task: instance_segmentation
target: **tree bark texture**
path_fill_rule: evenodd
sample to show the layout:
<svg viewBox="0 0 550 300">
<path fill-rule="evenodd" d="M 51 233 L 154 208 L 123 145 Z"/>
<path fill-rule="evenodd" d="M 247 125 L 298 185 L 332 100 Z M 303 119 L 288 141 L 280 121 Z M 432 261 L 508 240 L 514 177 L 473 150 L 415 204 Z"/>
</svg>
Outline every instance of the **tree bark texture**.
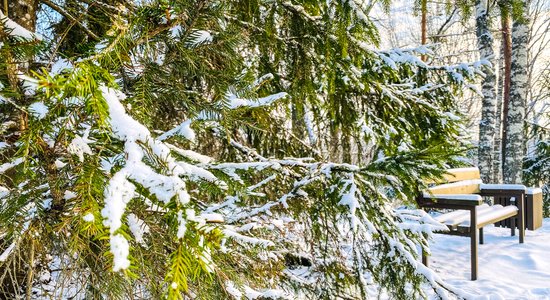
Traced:
<svg viewBox="0 0 550 300">
<path fill-rule="evenodd" d="M 26 29 L 34 32 L 36 27 L 36 14 L 38 9 L 39 1 L 37 0 L 8 0 L 8 17 Z"/>
<path fill-rule="evenodd" d="M 425 45 L 427 41 L 427 0 L 421 0 L 421 45 Z M 421 54 L 421 58 L 424 62 L 426 60 L 426 56 Z"/>
<path fill-rule="evenodd" d="M 486 0 L 476 0 L 476 28 L 477 44 L 481 60 L 487 60 L 490 64 L 485 69 L 485 76 L 482 81 L 482 113 L 479 128 L 478 165 L 480 169 L 481 179 L 485 182 L 493 182 L 493 154 L 495 137 L 496 111 L 496 87 L 495 64 L 493 45 L 493 38 L 489 28 L 489 14 Z"/>
<path fill-rule="evenodd" d="M 35 31 L 36 25 L 37 14 L 39 2 L 38 0 L 11 0 L 7 2 L 7 8 L 4 4 L 2 7 L 8 18 L 15 22 L 26 29 L 33 32 Z M 18 81 L 16 74 L 19 73 L 25 73 L 28 66 L 28 64 L 13 62 L 13 54 L 8 52 L 7 57 L 8 65 L 6 70 L 9 83 L 13 90 L 19 90 Z M 10 119 L 17 119 L 19 124 L 20 129 L 25 129 L 27 125 L 27 118 L 26 114 L 19 111 L 12 111 L 10 114 Z M 15 99 L 20 105 L 24 103 L 24 99 Z"/>
<path fill-rule="evenodd" d="M 493 156 L 493 183 L 502 183 L 502 128 L 503 114 L 502 110 L 503 104 L 503 93 L 505 76 L 504 55 L 504 49 L 505 45 L 503 40 L 501 40 L 500 45 L 500 54 L 498 60 L 497 92 L 496 95 L 496 106 L 495 129 L 494 149 Z"/>
<path fill-rule="evenodd" d="M 510 21 L 510 17 L 507 13 L 502 15 L 501 16 L 501 27 L 503 43 L 504 71 L 503 80 L 502 115 L 502 124 L 501 143 L 500 147 L 501 151 L 501 163 L 500 161 L 501 169 L 504 164 L 504 159 L 506 156 L 507 132 L 508 130 L 507 117 L 509 108 L 510 90 L 511 66 L 511 46 Z M 501 6 L 501 10 L 503 9 Z"/>
<path fill-rule="evenodd" d="M 528 1 L 524 1 L 523 8 L 522 17 L 514 20 L 512 28 L 512 54 L 511 67 L 510 96 L 510 104 L 506 120 L 508 124 L 507 137 L 506 135 L 507 142 L 505 146 L 506 152 L 506 156 L 504 159 L 503 174 L 505 183 L 521 183 L 522 179 L 522 166 L 525 150 L 524 122 L 528 84 L 528 36 L 529 32 L 528 28 L 529 24 L 528 13 Z"/>
</svg>

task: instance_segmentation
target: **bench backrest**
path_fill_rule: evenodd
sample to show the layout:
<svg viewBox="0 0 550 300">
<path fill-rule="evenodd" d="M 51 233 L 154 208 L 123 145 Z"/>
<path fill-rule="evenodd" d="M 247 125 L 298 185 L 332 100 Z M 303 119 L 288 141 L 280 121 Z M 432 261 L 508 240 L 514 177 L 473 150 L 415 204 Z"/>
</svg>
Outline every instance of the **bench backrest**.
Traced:
<svg viewBox="0 0 550 300">
<path fill-rule="evenodd" d="M 443 179 L 437 181 L 435 180 L 426 180 L 425 182 L 429 184 L 432 183 L 440 184 L 451 183 L 459 181 L 468 180 L 473 180 L 480 179 L 480 170 L 476 167 L 469 167 L 465 168 L 459 168 L 447 169 L 445 174 L 443 175 Z"/>
<path fill-rule="evenodd" d="M 429 188 L 428 191 L 433 194 L 472 194 L 480 192 L 480 185 L 482 182 L 480 178 L 480 173 L 478 167 L 473 167 L 469 168 L 459 168 L 446 170 L 446 173 L 441 180 L 433 181 L 427 181 L 428 184 L 437 184 Z"/>
</svg>

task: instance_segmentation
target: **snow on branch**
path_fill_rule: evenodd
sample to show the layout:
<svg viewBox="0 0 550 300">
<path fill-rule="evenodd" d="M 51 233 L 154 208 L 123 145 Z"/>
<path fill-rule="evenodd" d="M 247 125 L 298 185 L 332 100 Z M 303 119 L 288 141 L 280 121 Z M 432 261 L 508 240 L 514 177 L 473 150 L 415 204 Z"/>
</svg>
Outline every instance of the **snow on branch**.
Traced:
<svg viewBox="0 0 550 300">
<path fill-rule="evenodd" d="M 265 248 L 270 246 L 274 246 L 275 244 L 271 241 L 263 239 L 255 238 L 248 236 L 243 235 L 232 230 L 226 227 L 227 228 L 223 230 L 224 235 L 229 238 L 231 238 L 235 240 L 240 243 L 242 243 L 254 245 L 259 245 Z"/>
<path fill-rule="evenodd" d="M 192 142 L 195 140 L 195 133 L 190 127 L 192 120 L 186 120 L 177 126 L 158 137 L 158 140 L 162 141 L 172 136 L 177 135 L 185 137 L 188 140 Z"/>
<path fill-rule="evenodd" d="M 27 40 L 37 40 L 41 41 L 42 37 L 39 34 L 29 31 L 6 16 L 0 10 L 0 30 L 4 30 L 6 32 L 11 36 Z"/>
<path fill-rule="evenodd" d="M 110 88 L 100 87 L 101 91 L 109 107 L 110 123 L 115 137 L 125 142 L 124 151 L 126 155 L 126 163 L 124 167 L 113 175 L 105 190 L 105 206 L 102 210 L 103 221 L 104 225 L 110 228 L 111 238 L 111 251 L 114 256 L 114 272 L 129 267 L 128 254 L 128 241 L 120 234 L 116 233 L 122 223 L 122 217 L 125 212 L 127 204 L 134 196 L 136 188 L 133 182 L 137 183 L 148 189 L 157 199 L 166 204 L 174 198 L 183 206 L 191 200 L 186 188 L 185 183 L 179 175 L 185 175 L 190 169 L 185 170 L 182 166 L 177 163 L 170 153 L 170 148 L 161 142 L 154 139 L 148 129 L 128 115 L 120 102 L 124 95 Z M 142 144 L 151 149 L 152 153 L 165 162 L 169 170 L 169 174 L 159 174 L 143 162 L 145 154 Z"/>
<path fill-rule="evenodd" d="M 365 1 L 359 2 L 355 0 L 347 0 L 346 2 L 354 12 L 358 19 L 365 23 L 365 24 L 369 24 L 371 22 L 369 17 L 365 14 L 365 12 L 361 6 L 365 5 Z"/>
<path fill-rule="evenodd" d="M 252 108 L 256 108 L 268 106 L 289 96 L 286 92 L 281 92 L 258 98 L 243 98 L 238 95 L 239 93 L 228 91 L 226 93 L 227 107 L 218 106 L 217 110 L 227 109 Z M 162 141 L 176 135 L 182 136 L 193 143 L 196 135 L 191 126 L 193 121 L 200 120 L 208 120 L 212 119 L 206 111 L 200 111 L 196 117 L 185 120 L 181 123 L 170 130 L 165 132 L 157 138 Z M 268 73 L 255 80 L 252 84 L 245 89 L 247 91 L 252 91 L 258 88 L 266 82 L 274 78 L 272 74 Z M 219 117 L 218 112 L 214 112 L 214 119 Z"/>
<path fill-rule="evenodd" d="M 280 99 L 284 98 L 288 96 L 288 94 L 284 92 L 279 92 L 281 93 L 274 94 L 256 99 L 246 99 L 240 98 L 234 94 L 228 94 L 229 108 L 234 109 L 241 107 L 247 107 L 254 108 L 271 105 L 271 104 Z"/>
<path fill-rule="evenodd" d="M 360 222 L 359 218 L 356 215 L 356 211 L 360 205 L 358 198 L 356 196 L 357 191 L 357 187 L 354 182 L 354 178 L 353 174 L 348 174 L 348 178 L 343 181 L 345 187 L 342 189 L 348 191 L 341 194 L 341 198 L 338 204 L 341 205 L 348 206 L 349 210 L 348 216 L 350 220 L 352 230 L 357 230 L 358 222 Z"/>
<path fill-rule="evenodd" d="M 431 233 L 439 231 L 449 231 L 448 227 L 434 219 L 431 215 L 420 209 L 415 209 L 399 208 L 394 211 L 401 221 L 399 225 L 402 229 L 410 231 L 416 233 Z"/>
<path fill-rule="evenodd" d="M 13 162 L 7 163 L 3 163 L 5 164 L 0 165 L 0 174 L 2 174 L 8 170 L 24 162 L 24 159 L 22 158 L 17 158 Z"/>
<path fill-rule="evenodd" d="M 35 203 L 31 202 L 23 207 L 21 211 L 25 213 L 24 222 L 19 232 L 15 236 L 15 238 L 11 244 L 5 249 L 0 254 L 0 262 L 6 261 L 16 248 L 17 244 L 21 242 L 22 238 L 24 237 L 24 233 L 28 230 L 32 222 L 36 216 L 37 209 Z M 4 236 L 0 235 L 0 239 Z"/>
</svg>

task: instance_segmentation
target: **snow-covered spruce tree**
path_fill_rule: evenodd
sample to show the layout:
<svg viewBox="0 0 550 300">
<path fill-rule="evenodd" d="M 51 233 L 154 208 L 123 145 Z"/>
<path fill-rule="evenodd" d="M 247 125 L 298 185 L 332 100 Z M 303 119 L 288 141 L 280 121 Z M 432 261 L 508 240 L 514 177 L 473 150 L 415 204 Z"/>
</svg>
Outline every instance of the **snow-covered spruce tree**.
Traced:
<svg viewBox="0 0 550 300">
<path fill-rule="evenodd" d="M 306 3 L 271 1 L 153 1 L 139 6 L 129 5 L 111 17 L 113 27 L 99 38 L 102 42 L 65 60 L 48 48 L 23 51 L 35 37 L 8 19 L 3 19 L 1 63 L 6 66 L 8 57 L 41 61 L 42 55 L 55 55 L 54 63 L 18 75 L 13 89 L 8 80 L 13 73 L 0 76 L 2 113 L 17 110 L 27 125 L 10 129 L 10 136 L 2 142 L 0 226 L 0 277 L 2 297 L 44 297 L 212 299 L 235 298 L 363 298 L 385 292 L 399 299 L 423 297 L 432 291 L 443 297 L 449 288 L 418 260 L 416 245 L 424 245 L 434 225 L 420 210 L 394 211 L 393 203 L 411 203 L 422 178 L 439 176 L 461 150 L 457 128 L 459 124 L 453 94 L 460 92 L 462 80 L 477 73 L 479 65 L 429 66 L 416 57 L 430 52 L 425 48 L 376 51 L 376 31 L 362 7 L 354 2 L 310 1 Z"/>
<path fill-rule="evenodd" d="M 545 128 L 533 126 L 533 136 L 538 139 L 532 153 L 529 152 L 524 162 L 524 169 L 523 176 L 525 180 L 525 183 L 531 186 L 540 186 L 543 190 L 543 211 L 544 217 L 550 217 L 550 142 L 548 138 L 550 134 L 549 130 Z"/>
</svg>

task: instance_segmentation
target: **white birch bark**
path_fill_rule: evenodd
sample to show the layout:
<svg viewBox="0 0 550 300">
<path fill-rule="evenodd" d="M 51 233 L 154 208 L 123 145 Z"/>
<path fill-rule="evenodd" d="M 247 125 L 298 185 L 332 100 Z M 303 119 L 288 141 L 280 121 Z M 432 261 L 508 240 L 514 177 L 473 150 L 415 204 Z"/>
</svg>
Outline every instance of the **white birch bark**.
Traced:
<svg viewBox="0 0 550 300">
<path fill-rule="evenodd" d="M 502 183 L 502 140 L 503 100 L 504 82 L 505 78 L 504 57 L 504 42 L 501 40 L 499 48 L 500 48 L 498 62 L 497 90 L 496 99 L 496 106 L 495 129 L 494 147 L 493 158 L 493 183 Z"/>
<path fill-rule="evenodd" d="M 529 23 L 528 14 L 528 1 L 524 1 L 522 5 L 523 10 L 521 18 L 516 18 L 513 23 L 511 37 L 512 35 L 512 52 L 510 96 L 510 104 L 506 122 L 508 122 L 507 141 L 503 169 L 503 178 L 505 183 L 522 183 L 522 165 L 525 152 L 525 143 L 524 124 L 527 92 L 528 86 L 528 29 Z"/>
<path fill-rule="evenodd" d="M 495 64 L 493 45 L 493 37 L 489 28 L 489 14 L 487 4 L 487 0 L 476 0 L 476 28 L 477 44 L 480 55 L 480 59 L 490 62 L 490 65 L 484 69 L 485 75 L 482 81 L 482 110 L 479 128 L 478 164 L 481 174 L 481 179 L 485 182 L 493 182 L 493 154 L 495 137 L 496 97 L 496 87 Z"/>
</svg>

